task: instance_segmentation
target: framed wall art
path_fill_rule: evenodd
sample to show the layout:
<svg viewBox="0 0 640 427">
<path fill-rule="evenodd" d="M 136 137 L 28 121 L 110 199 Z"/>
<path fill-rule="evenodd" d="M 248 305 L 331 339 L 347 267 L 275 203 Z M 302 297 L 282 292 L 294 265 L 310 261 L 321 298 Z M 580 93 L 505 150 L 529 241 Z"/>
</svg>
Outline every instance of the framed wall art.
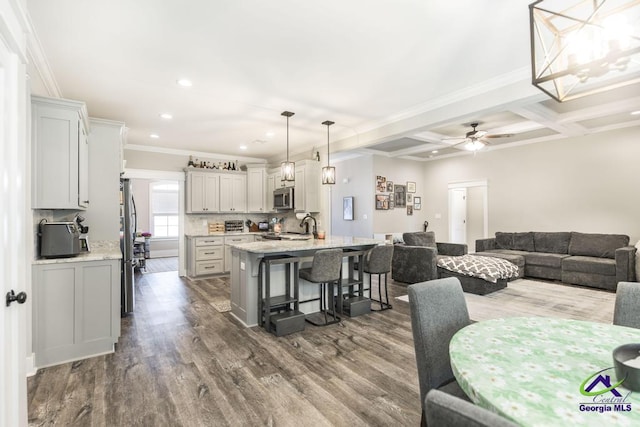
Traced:
<svg viewBox="0 0 640 427">
<path fill-rule="evenodd" d="M 407 215 L 411 216 L 412 214 L 413 216 L 413 206 L 408 205 L 407 207 L 406 205 L 407 211 Z"/>
<path fill-rule="evenodd" d="M 386 191 L 391 193 L 392 192 L 394 191 L 394 186 L 392 181 L 387 181 L 386 186 L 387 184 L 387 188 Z"/>
<path fill-rule="evenodd" d="M 387 188 L 386 185 L 386 177 L 382 176 L 377 176 L 376 179 L 376 191 L 379 192 L 385 192 Z"/>
<path fill-rule="evenodd" d="M 415 193 L 416 191 L 416 183 L 414 182 L 407 182 L 407 192 L 410 193 Z"/>
<path fill-rule="evenodd" d="M 398 207 L 402 207 L 406 206 L 406 186 L 404 185 L 394 185 L 394 198 L 395 206 Z"/>
<path fill-rule="evenodd" d="M 407 193 L 406 197 L 407 205 L 413 204 L 413 195 L 411 193 Z"/>
<path fill-rule="evenodd" d="M 344 197 L 343 200 L 343 219 L 346 220 L 350 221 L 354 220 L 354 200 L 353 196 L 348 196 L 350 197 Z"/>
<path fill-rule="evenodd" d="M 413 201 L 413 206 L 415 210 L 420 210 L 421 208 L 421 197 L 419 196 L 414 196 Z"/>
<path fill-rule="evenodd" d="M 375 205 L 376 203 L 376 210 L 388 210 L 389 208 L 389 204 L 390 196 L 385 194 L 376 194 Z"/>
</svg>

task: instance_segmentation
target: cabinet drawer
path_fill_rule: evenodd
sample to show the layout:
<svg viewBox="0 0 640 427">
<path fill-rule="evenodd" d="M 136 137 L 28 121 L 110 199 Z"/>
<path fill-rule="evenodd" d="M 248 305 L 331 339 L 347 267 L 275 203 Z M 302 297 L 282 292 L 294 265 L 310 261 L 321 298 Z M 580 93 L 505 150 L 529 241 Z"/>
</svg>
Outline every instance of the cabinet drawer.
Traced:
<svg viewBox="0 0 640 427">
<path fill-rule="evenodd" d="M 195 246 L 199 246 L 222 245 L 224 237 L 220 236 L 216 236 L 218 237 L 208 237 L 196 238 L 195 241 Z"/>
<path fill-rule="evenodd" d="M 254 242 L 254 236 L 250 235 L 242 235 L 240 236 L 226 236 L 225 239 L 225 244 L 232 244 L 249 243 Z"/>
<path fill-rule="evenodd" d="M 218 260 L 223 258 L 223 247 L 209 246 L 211 247 L 196 247 L 196 261 L 211 260 Z"/>
<path fill-rule="evenodd" d="M 202 261 L 196 263 L 196 272 L 195 272 L 197 276 L 202 275 L 218 273 L 223 273 L 223 260 L 216 260 L 214 261 Z"/>
</svg>

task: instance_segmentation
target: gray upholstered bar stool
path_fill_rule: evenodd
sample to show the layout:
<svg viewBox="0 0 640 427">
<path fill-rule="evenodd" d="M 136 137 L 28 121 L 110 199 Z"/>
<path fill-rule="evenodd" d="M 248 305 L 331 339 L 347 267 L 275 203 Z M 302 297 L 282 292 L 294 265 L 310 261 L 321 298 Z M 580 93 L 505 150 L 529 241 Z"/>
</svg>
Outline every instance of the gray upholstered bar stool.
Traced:
<svg viewBox="0 0 640 427">
<path fill-rule="evenodd" d="M 341 270 L 343 253 L 341 249 L 325 249 L 317 251 L 314 255 L 311 268 L 302 268 L 299 272 L 299 277 L 309 282 L 318 283 L 319 287 L 320 297 L 304 301 L 299 301 L 302 303 L 316 300 L 320 300 L 320 315 L 315 313 L 307 316 L 306 320 L 311 323 L 318 326 L 324 326 L 339 322 L 340 320 L 336 313 L 336 308 L 335 287 L 339 285 L 341 278 Z M 332 319 L 328 319 L 329 303 L 331 307 Z"/>
<path fill-rule="evenodd" d="M 373 248 L 365 254 L 362 271 L 369 274 L 369 289 L 371 300 L 380 304 L 380 309 L 371 308 L 372 311 L 380 311 L 393 308 L 389 301 L 387 283 L 387 276 L 391 271 L 392 261 L 394 245 L 381 245 Z M 374 299 L 372 295 L 372 274 L 378 275 L 378 291 L 379 299 Z M 384 287 L 385 301 L 382 300 L 382 290 L 383 284 L 381 279 L 384 275 Z"/>
</svg>

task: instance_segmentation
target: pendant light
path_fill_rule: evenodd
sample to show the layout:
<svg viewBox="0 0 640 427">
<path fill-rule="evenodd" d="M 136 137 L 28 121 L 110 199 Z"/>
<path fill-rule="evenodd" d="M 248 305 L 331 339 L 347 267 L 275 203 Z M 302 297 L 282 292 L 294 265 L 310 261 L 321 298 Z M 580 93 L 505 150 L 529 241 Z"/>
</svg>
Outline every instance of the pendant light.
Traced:
<svg viewBox="0 0 640 427">
<path fill-rule="evenodd" d="M 330 166 L 329 157 L 329 127 L 335 123 L 327 120 L 321 123 L 327 126 L 327 166 L 322 168 L 322 184 L 335 184 L 335 167 Z"/>
<path fill-rule="evenodd" d="M 293 116 L 296 113 L 285 111 L 280 114 L 287 118 L 287 138 L 286 136 L 287 144 L 287 153 L 286 162 L 281 163 L 281 181 L 295 181 L 295 163 L 289 161 L 289 117 Z"/>
</svg>

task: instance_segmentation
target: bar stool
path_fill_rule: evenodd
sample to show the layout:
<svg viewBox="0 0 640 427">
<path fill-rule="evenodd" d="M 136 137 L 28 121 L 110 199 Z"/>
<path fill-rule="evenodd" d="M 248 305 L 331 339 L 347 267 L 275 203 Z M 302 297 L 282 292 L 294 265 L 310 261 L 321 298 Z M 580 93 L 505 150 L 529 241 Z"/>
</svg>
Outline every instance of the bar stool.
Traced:
<svg viewBox="0 0 640 427">
<path fill-rule="evenodd" d="M 363 272 L 356 267 L 364 264 L 364 257 L 367 251 L 354 249 L 344 249 L 342 255 L 348 259 L 348 266 L 347 277 L 342 279 L 339 291 L 341 295 L 340 311 L 339 309 L 340 314 L 345 313 L 350 317 L 354 317 L 370 313 L 371 302 L 370 298 L 364 296 L 364 281 Z M 342 292 L 347 287 L 347 293 Z M 357 277 L 354 272 L 358 271 Z"/>
<path fill-rule="evenodd" d="M 362 271 L 369 274 L 369 292 L 371 297 L 372 287 L 372 275 L 377 273 L 378 279 L 378 287 L 379 299 L 370 298 L 371 300 L 380 303 L 380 309 L 375 309 L 371 308 L 372 311 L 380 311 L 393 308 L 389 301 L 387 283 L 387 275 L 391 270 L 394 245 L 381 245 L 375 247 L 368 251 L 364 258 L 364 264 L 362 268 Z M 382 287 L 381 276 L 384 275 L 384 283 L 385 301 L 382 301 Z"/>
<path fill-rule="evenodd" d="M 325 326 L 339 322 L 340 320 L 336 313 L 335 286 L 339 285 L 341 277 L 341 270 L 343 253 L 341 249 L 325 249 L 316 251 L 314 255 L 311 268 L 306 268 L 300 269 L 299 274 L 300 278 L 310 282 L 319 284 L 320 297 L 315 299 L 300 301 L 302 303 L 316 300 L 320 300 L 320 313 L 324 313 L 324 321 L 313 314 L 305 318 L 308 322 L 318 326 Z M 331 301 L 331 310 L 333 319 L 329 320 L 327 315 L 328 309 L 328 301 Z"/>
</svg>

